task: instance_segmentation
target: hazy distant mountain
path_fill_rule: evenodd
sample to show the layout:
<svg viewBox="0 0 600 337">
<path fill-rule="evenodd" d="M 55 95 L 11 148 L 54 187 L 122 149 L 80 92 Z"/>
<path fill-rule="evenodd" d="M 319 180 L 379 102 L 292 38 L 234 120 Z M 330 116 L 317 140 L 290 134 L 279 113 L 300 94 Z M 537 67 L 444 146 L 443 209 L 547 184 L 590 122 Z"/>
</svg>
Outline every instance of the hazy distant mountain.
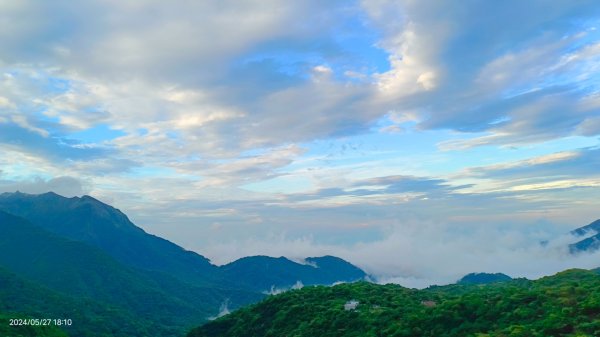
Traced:
<svg viewBox="0 0 600 337">
<path fill-rule="evenodd" d="M 457 283 L 460 284 L 486 284 L 498 282 L 509 281 L 513 279 L 509 276 L 502 273 L 470 273 L 461 278 Z"/>
<path fill-rule="evenodd" d="M 577 242 L 570 245 L 569 246 L 571 252 L 574 253 L 586 251 L 589 252 L 594 251 L 600 248 L 600 219 L 593 222 L 588 225 L 581 227 L 571 231 L 571 234 L 582 237 L 585 236 L 587 237 Z"/>
<path fill-rule="evenodd" d="M 308 285 L 328 285 L 337 282 L 349 282 L 363 279 L 366 275 L 362 270 L 339 258 L 330 256 L 307 258 L 305 264 L 294 262 L 284 257 L 275 258 L 264 256 L 253 256 L 240 259 L 221 267 L 224 277 L 239 280 L 248 288 L 258 291 L 268 291 L 280 288 L 291 288 L 297 284 Z"/>
<path fill-rule="evenodd" d="M 600 232 L 600 219 L 597 220 L 585 226 L 576 229 L 570 232 L 573 233 L 571 234 L 582 236 L 589 233 L 593 231 L 597 233 Z"/>
</svg>

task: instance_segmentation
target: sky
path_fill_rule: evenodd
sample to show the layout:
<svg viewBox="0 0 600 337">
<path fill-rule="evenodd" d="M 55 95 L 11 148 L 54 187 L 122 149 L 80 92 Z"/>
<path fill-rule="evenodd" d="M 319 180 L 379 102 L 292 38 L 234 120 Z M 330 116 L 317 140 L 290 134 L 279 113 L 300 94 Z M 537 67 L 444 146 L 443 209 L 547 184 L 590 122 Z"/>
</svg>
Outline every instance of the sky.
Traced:
<svg viewBox="0 0 600 337">
<path fill-rule="evenodd" d="M 299 1 L 268 0 L 144 1 L 20 1 L 0 0 L 0 192 L 42 193 L 50 190 L 66 196 L 91 195 L 122 210 L 139 226 L 222 264 L 247 255 L 287 256 L 294 259 L 325 254 L 340 255 L 381 279 L 412 286 L 451 282 L 469 272 L 504 272 L 512 276 L 539 277 L 571 267 L 598 267 L 598 254 L 567 255 L 568 232 L 600 218 L 600 9 L 597 1 L 574 0 L 440 1 L 431 0 Z"/>
</svg>

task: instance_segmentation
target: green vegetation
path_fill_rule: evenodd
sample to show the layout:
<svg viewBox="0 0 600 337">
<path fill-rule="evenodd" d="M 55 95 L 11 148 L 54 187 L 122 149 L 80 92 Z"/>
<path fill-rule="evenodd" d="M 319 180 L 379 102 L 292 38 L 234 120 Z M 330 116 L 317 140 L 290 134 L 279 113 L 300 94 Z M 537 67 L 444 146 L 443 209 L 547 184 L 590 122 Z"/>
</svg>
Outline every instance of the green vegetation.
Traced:
<svg viewBox="0 0 600 337">
<path fill-rule="evenodd" d="M 95 336 L 99 337 L 110 336 L 126 337 L 137 335 L 151 336 L 149 332 L 155 330 L 160 331 L 168 335 L 169 331 L 154 322 L 135 316 L 124 310 L 88 299 L 75 298 L 59 293 L 35 283 L 23 279 L 12 273 L 0 268 L 0 320 L 0 336 L 47 336 L 62 335 L 55 333 L 59 328 L 43 327 L 9 327 L 8 318 L 59 319 L 72 319 L 72 326 L 63 327 L 68 334 L 74 336 Z"/>
<path fill-rule="evenodd" d="M 335 336 L 354 337 L 394 337 L 441 336 L 472 337 L 600 336 L 600 277 L 596 272 L 581 270 L 570 270 L 534 281 L 521 279 L 485 285 L 465 285 L 461 284 L 417 290 L 404 288 L 397 285 L 377 285 L 364 282 L 327 287 L 307 287 L 270 297 L 259 303 L 235 312 L 191 331 L 188 337 L 299 337 L 308 336 L 331 337 Z M 353 310 L 350 301 L 357 301 L 358 305 Z"/>
</svg>

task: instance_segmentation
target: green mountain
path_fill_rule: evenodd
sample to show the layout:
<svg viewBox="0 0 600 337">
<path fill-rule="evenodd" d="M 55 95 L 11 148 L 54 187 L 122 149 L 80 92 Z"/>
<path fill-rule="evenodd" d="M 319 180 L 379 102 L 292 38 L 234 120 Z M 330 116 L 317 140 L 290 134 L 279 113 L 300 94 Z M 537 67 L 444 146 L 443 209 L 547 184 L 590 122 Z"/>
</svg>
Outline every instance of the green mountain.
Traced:
<svg viewBox="0 0 600 337">
<path fill-rule="evenodd" d="M 339 281 L 349 282 L 363 279 L 366 275 L 362 270 L 339 258 L 330 256 L 307 258 L 305 264 L 300 264 L 283 257 L 275 258 L 264 256 L 253 256 L 240 259 L 221 267 L 222 272 L 225 278 L 238 280 L 246 288 L 258 291 L 274 291 L 280 289 L 288 289 L 297 285 L 329 285 Z"/>
<path fill-rule="evenodd" d="M 10 270 L 21 276 L 53 290 L 77 298 L 86 298 L 118 308 L 144 320 L 150 320 L 155 323 L 151 335 L 160 336 L 179 335 L 186 327 L 203 322 L 206 318 L 215 314 L 223 301 L 229 301 L 234 308 L 259 300 L 263 295 L 239 290 L 226 289 L 216 286 L 208 287 L 191 285 L 167 274 L 136 269 L 121 263 L 97 248 L 50 233 L 19 217 L 0 211 L 0 252 L 0 266 Z"/>
<path fill-rule="evenodd" d="M 184 280 L 190 280 L 196 283 L 211 283 L 217 274 L 216 267 L 210 263 L 208 259 L 198 254 L 186 250 L 164 239 L 147 233 L 135 225 L 120 211 L 89 196 L 66 198 L 51 192 L 38 195 L 31 195 L 17 192 L 0 194 L 0 210 L 25 218 L 34 224 L 48 231 L 72 240 L 83 242 L 100 249 L 123 264 L 142 269 L 164 272 Z"/>
<path fill-rule="evenodd" d="M 288 288 L 298 281 L 304 284 L 331 284 L 338 281 L 347 282 L 364 278 L 365 274 L 362 270 L 343 260 L 332 256 L 309 258 L 305 261 L 311 265 L 304 265 L 282 258 L 273 258 L 264 256 L 244 258 L 221 267 L 213 266 L 208 259 L 196 253 L 187 251 L 171 242 L 147 233 L 135 225 L 120 211 L 89 196 L 66 198 L 51 192 L 38 195 L 18 193 L 0 193 L 0 210 L 22 217 L 47 231 L 62 237 L 95 247 L 125 265 L 164 276 L 165 274 L 190 284 L 215 288 L 242 289 L 253 292 L 268 291 L 271 287 L 280 288 Z M 233 305 L 246 302 L 231 298 L 229 303 Z"/>
<path fill-rule="evenodd" d="M 490 337 L 511 336 L 515 337 L 578 336 L 600 336 L 600 275 L 592 271 L 580 270 L 569 270 L 552 276 L 533 281 L 522 279 L 484 285 L 469 285 L 459 284 L 418 290 L 404 288 L 397 285 L 379 285 L 362 282 L 326 287 L 306 287 L 269 297 L 260 303 L 242 309 L 192 330 L 187 337 L 278 337 L 291 336 L 304 337 L 315 336 L 374 337 L 378 336 L 395 337 L 443 336 L 452 337 Z"/>
<path fill-rule="evenodd" d="M 254 258 L 241 259 L 225 267 L 216 267 L 199 254 L 187 251 L 168 241 L 146 233 L 132 223 L 118 210 L 90 197 L 65 198 L 55 194 L 31 195 L 20 193 L 5 193 L 0 195 L 0 266 L 37 287 L 47 289 L 57 296 L 68 298 L 77 312 L 87 312 L 82 303 L 92 303 L 103 315 L 90 314 L 95 321 L 110 319 L 112 312 L 130 320 L 132 328 L 122 335 L 157 336 L 180 336 L 187 330 L 215 316 L 223 309 L 232 310 L 264 298 L 263 291 L 271 287 L 282 288 L 299 281 L 309 284 L 330 284 L 337 281 L 349 281 L 361 278 L 364 272 L 343 260 L 334 257 L 308 258 L 308 266 L 283 259 L 260 257 L 263 265 L 277 265 L 272 269 L 261 269 Z M 22 297 L 14 301 L 16 312 L 28 316 L 48 312 L 49 307 L 32 305 Z M 93 328 L 86 332 L 79 331 L 76 336 L 89 336 L 116 335 L 99 328 Z M 260 272 L 250 278 L 254 270 Z M 90 322 L 82 317 L 80 322 Z"/>
</svg>

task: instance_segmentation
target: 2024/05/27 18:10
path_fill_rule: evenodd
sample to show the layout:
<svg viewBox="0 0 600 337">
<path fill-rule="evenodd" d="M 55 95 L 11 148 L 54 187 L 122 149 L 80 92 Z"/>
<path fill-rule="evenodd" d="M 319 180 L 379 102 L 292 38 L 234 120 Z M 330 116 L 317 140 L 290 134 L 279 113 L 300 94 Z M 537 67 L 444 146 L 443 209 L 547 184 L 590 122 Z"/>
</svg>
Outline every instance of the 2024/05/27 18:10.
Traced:
<svg viewBox="0 0 600 337">
<path fill-rule="evenodd" d="M 55 319 L 43 318 L 45 319 L 29 318 L 24 319 L 18 318 L 10 318 L 9 321 L 9 326 L 29 326 L 27 325 L 36 326 L 45 326 L 49 325 L 62 326 L 71 326 L 73 322 L 72 323 L 72 319 Z"/>
</svg>

